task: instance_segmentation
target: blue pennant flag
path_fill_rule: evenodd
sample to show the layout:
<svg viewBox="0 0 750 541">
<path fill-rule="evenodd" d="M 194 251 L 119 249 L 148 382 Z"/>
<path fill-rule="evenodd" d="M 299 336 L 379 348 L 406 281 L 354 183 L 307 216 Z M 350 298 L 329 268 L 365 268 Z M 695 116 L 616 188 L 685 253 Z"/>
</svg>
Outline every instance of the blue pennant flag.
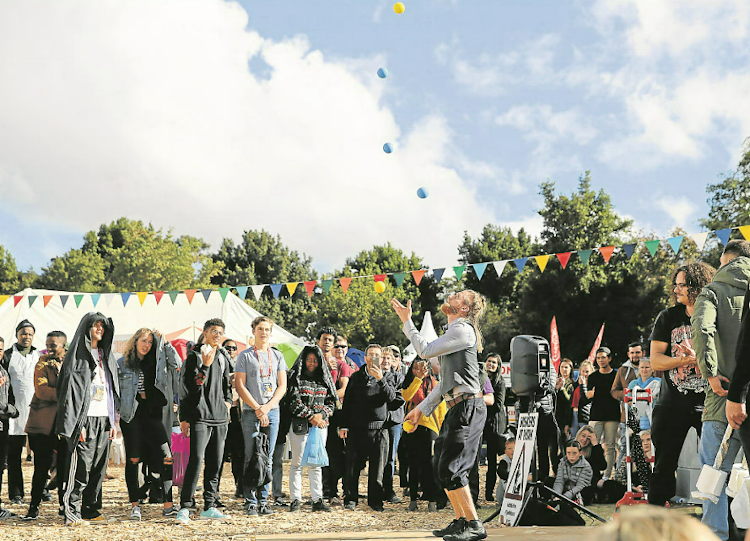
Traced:
<svg viewBox="0 0 750 541">
<path fill-rule="evenodd" d="M 675 237 L 667 239 L 667 241 L 670 246 L 673 250 L 675 254 L 678 254 L 684 237 L 682 236 L 678 236 L 680 237 Z"/>
<path fill-rule="evenodd" d="M 123 305 L 126 306 L 129 299 L 131 295 L 132 294 L 128 292 L 126 293 L 121 293 L 121 296 L 123 301 Z"/>
<path fill-rule="evenodd" d="M 245 300 L 247 294 L 248 288 L 248 286 L 237 286 L 236 289 L 239 296 L 242 300 Z"/>
<path fill-rule="evenodd" d="M 514 260 L 514 262 L 520 274 L 521 271 L 522 272 L 528 260 L 528 256 L 523 258 L 519 258 Z"/>
<path fill-rule="evenodd" d="M 60 298 L 63 309 L 64 308 L 69 298 L 69 295 L 60 295 Z"/>
<path fill-rule="evenodd" d="M 446 269 L 443 268 L 439 269 L 434 269 L 433 271 L 433 275 L 436 281 L 436 284 L 440 282 L 443 276 L 445 270 Z"/>
<path fill-rule="evenodd" d="M 211 294 L 211 292 L 214 290 L 208 289 L 202 289 L 201 292 L 204 298 L 204 301 L 207 303 Z"/>
<path fill-rule="evenodd" d="M 473 267 L 478 279 L 481 280 L 484 273 L 488 264 L 489 263 L 476 263 L 478 264 L 473 264 Z"/>
<path fill-rule="evenodd" d="M 279 294 L 282 288 L 283 284 L 271 284 L 270 287 L 271 289 L 275 299 L 278 299 Z"/>
<path fill-rule="evenodd" d="M 91 294 L 91 297 L 94 307 L 96 307 L 99 300 L 100 300 L 101 294 Z"/>
<path fill-rule="evenodd" d="M 626 255 L 628 260 L 632 257 L 637 246 L 636 242 L 631 244 L 627 244 L 622 246 L 622 248 Z"/>
<path fill-rule="evenodd" d="M 729 229 L 716 230 L 715 233 L 723 245 L 726 245 L 729 240 L 731 233 L 731 228 Z"/>
</svg>

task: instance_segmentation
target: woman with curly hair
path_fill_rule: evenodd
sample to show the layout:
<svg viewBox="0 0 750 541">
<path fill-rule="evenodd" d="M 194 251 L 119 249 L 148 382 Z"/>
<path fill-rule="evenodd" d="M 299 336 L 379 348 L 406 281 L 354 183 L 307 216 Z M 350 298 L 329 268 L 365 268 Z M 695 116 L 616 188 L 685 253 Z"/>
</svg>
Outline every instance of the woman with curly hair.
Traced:
<svg viewBox="0 0 750 541">
<path fill-rule="evenodd" d="M 168 430 L 163 419 L 166 413 L 170 419 L 173 412 L 173 398 L 177 385 L 178 369 L 180 365 L 175 348 L 157 331 L 141 327 L 126 343 L 123 357 L 118 360 L 121 396 L 120 413 L 120 422 L 126 453 L 125 479 L 132 507 L 130 515 L 130 520 L 141 520 L 142 512 L 139 503 L 139 484 L 138 465 L 146 457 L 160 457 L 160 478 L 163 486 L 164 508 L 162 513 L 163 517 L 173 517 L 177 515 L 172 496 L 173 462 L 170 446 L 172 429 Z"/>
<path fill-rule="evenodd" d="M 703 262 L 692 262 L 677 268 L 672 275 L 672 298 L 673 306 L 662 311 L 657 317 L 650 338 L 650 355 L 652 367 L 655 371 L 663 371 L 659 397 L 654 407 L 652 417 L 652 438 L 656 452 L 654 469 L 648 503 L 661 506 L 675 495 L 675 474 L 681 449 L 690 427 L 694 427 L 700 436 L 702 415 L 707 381 L 703 379 L 697 364 L 691 337 L 691 318 L 696 300 L 703 287 L 711 282 L 715 269 Z"/>
</svg>

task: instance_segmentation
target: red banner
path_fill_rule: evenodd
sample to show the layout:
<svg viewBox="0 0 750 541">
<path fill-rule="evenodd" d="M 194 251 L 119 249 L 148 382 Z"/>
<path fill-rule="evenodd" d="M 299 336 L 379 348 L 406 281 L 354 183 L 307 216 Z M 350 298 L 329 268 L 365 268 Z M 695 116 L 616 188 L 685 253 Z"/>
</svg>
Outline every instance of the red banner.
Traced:
<svg viewBox="0 0 750 541">
<path fill-rule="evenodd" d="M 603 323 L 601 327 L 597 337 L 594 345 L 588 358 L 589 362 L 591 362 L 596 367 L 595 361 L 596 353 L 600 346 L 602 341 L 605 324 Z"/>
<path fill-rule="evenodd" d="M 550 339 L 551 349 L 551 353 L 552 359 L 556 372 L 559 373 L 559 368 L 561 361 L 561 356 L 560 347 L 559 336 L 556 323 L 556 318 L 554 315 L 551 324 L 550 333 L 551 341 Z"/>
</svg>

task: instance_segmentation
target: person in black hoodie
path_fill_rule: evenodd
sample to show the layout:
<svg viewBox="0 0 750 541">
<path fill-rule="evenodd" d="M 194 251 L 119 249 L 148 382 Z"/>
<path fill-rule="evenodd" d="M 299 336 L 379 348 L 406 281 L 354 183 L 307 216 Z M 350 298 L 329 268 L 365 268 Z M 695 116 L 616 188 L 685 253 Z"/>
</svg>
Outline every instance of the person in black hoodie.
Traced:
<svg viewBox="0 0 750 541">
<path fill-rule="evenodd" d="M 402 406 L 404 402 L 403 397 L 392 384 L 390 377 L 385 377 L 380 365 L 382 357 L 382 346 L 373 343 L 365 349 L 365 365 L 352 375 L 346 389 L 339 433 L 341 438 L 348 440 L 346 463 L 348 481 L 345 487 L 345 509 L 355 510 L 358 499 L 358 479 L 361 465 L 364 461 L 369 460 L 368 493 L 368 504 L 374 511 L 383 511 L 383 472 L 389 446 L 388 430 L 384 426 L 389 410 L 394 410 Z"/>
<path fill-rule="evenodd" d="M 180 494 L 181 507 L 175 520 L 179 523 L 185 524 L 189 522 L 189 509 L 197 484 L 201 465 L 205 456 L 204 479 L 204 510 L 200 515 L 201 519 L 224 519 L 229 518 L 214 507 L 218 486 L 218 477 L 222 461 L 229 420 L 229 411 L 232 405 L 232 396 L 230 380 L 230 356 L 220 345 L 224 337 L 225 325 L 221 319 L 215 318 L 206 321 L 202 335 L 195 347 L 187 356 L 183 369 L 181 398 L 179 406 L 180 427 L 183 435 L 190 438 L 190 454 Z"/>
<path fill-rule="evenodd" d="M 14 404 L 14 399 L 9 381 L 9 374 L 0 363 L 0 457 L 5 457 L 8 440 L 8 433 L 9 419 L 18 417 L 19 413 Z M 0 506 L 0 520 L 11 518 L 17 515 L 5 509 Z M 2 471 L 4 468 L 2 463 L 0 463 L 0 488 L 2 484 Z"/>
<path fill-rule="evenodd" d="M 66 525 L 79 526 L 92 521 L 103 522 L 104 518 L 99 511 L 101 507 L 101 490 L 106 471 L 111 440 L 114 436 L 115 414 L 119 401 L 118 365 L 112 349 L 114 326 L 112 320 L 97 312 L 90 312 L 84 316 L 79 324 L 61 367 L 58 382 L 58 405 L 55 432 L 59 437 L 67 440 L 70 453 L 68 481 L 63 497 L 63 502 Z"/>
</svg>

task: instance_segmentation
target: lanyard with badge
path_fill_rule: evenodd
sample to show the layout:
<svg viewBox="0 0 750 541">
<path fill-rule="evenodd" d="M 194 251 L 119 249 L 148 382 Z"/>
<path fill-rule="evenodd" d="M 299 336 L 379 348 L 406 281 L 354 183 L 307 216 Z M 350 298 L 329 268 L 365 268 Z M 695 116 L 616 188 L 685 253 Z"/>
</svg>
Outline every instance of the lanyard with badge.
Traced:
<svg viewBox="0 0 750 541">
<path fill-rule="evenodd" d="M 92 401 L 103 401 L 106 395 L 106 388 L 105 375 L 102 358 L 103 356 L 101 348 L 97 348 L 98 356 L 97 362 L 98 366 L 98 370 L 95 369 L 95 374 L 92 391 Z"/>
<path fill-rule="evenodd" d="M 271 381 L 263 381 L 267 378 L 270 379 L 272 372 L 272 360 L 270 348 L 267 353 L 268 355 L 268 374 L 264 374 L 263 368 L 263 362 L 259 352 L 255 346 L 252 346 L 258 359 L 261 383 L 261 390 L 264 399 L 270 399 L 273 395 L 273 387 Z"/>
</svg>

